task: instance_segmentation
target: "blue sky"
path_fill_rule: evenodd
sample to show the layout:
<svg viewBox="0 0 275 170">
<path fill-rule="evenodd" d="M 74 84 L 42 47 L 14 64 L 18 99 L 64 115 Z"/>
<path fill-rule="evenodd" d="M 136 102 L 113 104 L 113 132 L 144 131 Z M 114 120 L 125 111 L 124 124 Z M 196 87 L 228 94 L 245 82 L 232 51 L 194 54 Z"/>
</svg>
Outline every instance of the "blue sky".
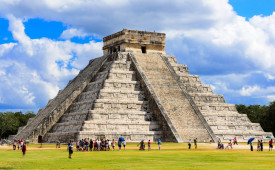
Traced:
<svg viewBox="0 0 275 170">
<path fill-rule="evenodd" d="M 211 85 L 215 93 L 224 95 L 226 102 L 236 104 L 259 104 L 263 105 L 275 100 L 275 62 L 274 58 L 275 50 L 275 2 L 271 0 L 254 1 L 244 0 L 211 0 L 207 1 L 199 0 L 166 1 L 122 0 L 115 2 L 108 0 L 98 1 L 64 1 L 60 0 L 39 2 L 32 0 L 26 0 L 10 1 L 0 0 L 0 111 L 37 110 L 44 107 L 50 99 L 54 97 L 60 89 L 64 88 L 70 79 L 74 78 L 82 68 L 86 66 L 89 60 L 102 55 L 102 37 L 121 30 L 124 28 L 162 32 L 166 33 L 166 50 L 167 54 L 175 55 L 179 63 L 187 65 L 191 73 L 199 75 L 203 83 Z"/>
</svg>

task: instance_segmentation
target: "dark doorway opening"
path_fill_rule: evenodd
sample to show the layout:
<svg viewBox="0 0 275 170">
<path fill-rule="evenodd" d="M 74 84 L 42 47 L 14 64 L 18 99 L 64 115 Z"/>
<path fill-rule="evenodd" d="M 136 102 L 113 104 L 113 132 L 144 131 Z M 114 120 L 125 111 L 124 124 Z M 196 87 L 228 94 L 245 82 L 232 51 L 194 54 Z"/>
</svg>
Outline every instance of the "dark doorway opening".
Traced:
<svg viewBox="0 0 275 170">
<path fill-rule="evenodd" d="M 38 143 L 42 143 L 42 136 L 40 136 L 42 135 L 38 136 Z"/>
<path fill-rule="evenodd" d="M 144 46 L 141 47 L 142 53 L 146 53 L 146 47 Z"/>
</svg>

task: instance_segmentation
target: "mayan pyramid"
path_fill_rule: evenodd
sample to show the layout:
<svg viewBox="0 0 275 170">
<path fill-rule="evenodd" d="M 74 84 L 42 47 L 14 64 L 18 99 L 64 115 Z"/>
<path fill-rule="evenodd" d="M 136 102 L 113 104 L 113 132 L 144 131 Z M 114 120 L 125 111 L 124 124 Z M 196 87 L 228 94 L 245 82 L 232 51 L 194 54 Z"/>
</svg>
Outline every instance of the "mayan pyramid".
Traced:
<svg viewBox="0 0 275 170">
<path fill-rule="evenodd" d="M 209 85 L 202 84 L 198 76 L 190 74 L 186 65 L 178 64 L 175 57 L 165 53 L 165 34 L 161 33 L 131 30 L 125 29 L 104 38 L 103 56 L 92 60 L 64 89 L 59 91 L 56 97 L 49 101 L 45 108 L 40 110 L 35 118 L 29 120 L 28 124 L 20 129 L 14 139 L 27 139 L 33 142 L 55 142 L 59 140 L 64 143 L 71 139 L 76 140 L 87 138 L 96 139 L 100 138 L 117 139 L 121 136 L 130 142 L 136 142 L 143 139 L 155 141 L 159 138 L 168 142 L 183 142 L 197 137 L 200 142 L 220 139 L 224 141 L 236 137 L 241 141 L 245 141 L 252 136 L 261 139 L 273 134 L 264 132 L 259 123 L 251 123 L 246 114 L 239 114 L 234 105 L 226 103 L 222 95 L 214 94 Z"/>
</svg>

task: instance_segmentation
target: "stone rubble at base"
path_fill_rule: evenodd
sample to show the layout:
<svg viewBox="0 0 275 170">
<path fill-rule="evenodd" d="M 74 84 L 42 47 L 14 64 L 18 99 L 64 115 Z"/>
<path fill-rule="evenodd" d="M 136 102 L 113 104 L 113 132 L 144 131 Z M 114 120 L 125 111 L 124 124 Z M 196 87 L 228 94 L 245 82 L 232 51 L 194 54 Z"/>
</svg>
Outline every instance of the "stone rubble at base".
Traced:
<svg viewBox="0 0 275 170">
<path fill-rule="evenodd" d="M 266 140 L 265 136 L 273 136 L 273 133 L 264 132 L 259 123 L 251 123 L 246 114 L 239 114 L 234 105 L 226 103 L 222 95 L 215 95 L 210 86 L 202 84 L 198 76 L 190 74 L 186 65 L 178 64 L 175 57 L 165 53 L 165 34 L 161 33 L 129 30 L 125 29 L 104 38 L 104 56 L 91 60 L 87 67 L 81 71 L 77 77 L 69 82 L 65 89 L 61 90 L 55 98 L 49 101 L 46 107 L 40 110 L 34 119 L 30 119 L 27 125 L 19 130 L 13 138 L 18 139 L 27 139 L 33 142 L 45 142 L 49 143 L 58 141 L 65 142 L 71 139 L 76 140 L 87 138 L 94 139 L 100 138 L 111 139 L 117 139 L 122 136 L 129 142 L 138 142 L 143 139 L 155 141 L 159 138 L 167 142 L 185 142 L 196 137 L 201 142 L 215 141 L 219 138 L 223 141 L 228 141 L 236 136 L 239 142 L 246 141 L 251 137 Z"/>
</svg>

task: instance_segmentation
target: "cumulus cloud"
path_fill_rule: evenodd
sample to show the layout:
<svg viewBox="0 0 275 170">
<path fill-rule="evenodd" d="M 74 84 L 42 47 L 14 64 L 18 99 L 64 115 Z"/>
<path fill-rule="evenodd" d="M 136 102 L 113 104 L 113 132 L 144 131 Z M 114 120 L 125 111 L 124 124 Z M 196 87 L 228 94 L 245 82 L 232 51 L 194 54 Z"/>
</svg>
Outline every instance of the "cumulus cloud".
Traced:
<svg viewBox="0 0 275 170">
<path fill-rule="evenodd" d="M 0 16 L 9 19 L 10 23 L 9 29 L 18 43 L 0 44 L 0 72 L 5 80 L 11 80 L 8 73 L 15 77 L 19 77 L 19 82 L 26 81 L 18 75 L 25 71 L 30 78 L 37 77 L 30 84 L 26 83 L 17 84 L 11 82 L 10 90 L 15 87 L 25 88 L 25 93 L 29 95 L 32 102 L 40 107 L 61 88 L 65 86 L 68 80 L 77 74 L 78 70 L 84 67 L 91 58 L 100 56 L 102 44 L 91 41 L 85 44 L 72 43 L 68 40 L 74 37 L 84 38 L 88 35 L 98 35 L 102 37 L 123 29 L 123 28 L 163 32 L 167 34 L 167 44 L 166 48 L 167 54 L 175 55 L 180 63 L 188 65 L 191 73 L 201 75 L 203 82 L 211 85 L 217 93 L 225 94 L 226 99 L 234 103 L 241 102 L 251 103 L 251 101 L 238 100 L 238 96 L 251 98 L 255 95 L 265 102 L 258 101 L 263 104 L 274 96 L 273 92 L 266 91 L 273 88 L 275 69 L 275 61 L 273 56 L 275 52 L 275 13 L 269 16 L 255 16 L 249 20 L 237 15 L 227 0 L 179 0 L 171 1 L 121 0 L 117 1 L 107 0 L 98 1 L 74 0 L 65 1 L 61 0 L 50 1 L 46 0 L 41 1 L 29 0 L 0 0 Z M 45 38 L 39 39 L 30 39 L 24 32 L 22 21 L 31 18 L 39 18 L 49 21 L 59 21 L 70 27 L 59 37 L 67 41 L 56 41 Z M 44 92 L 32 91 L 33 86 L 46 88 L 51 90 Z M 11 102 L 5 96 L 0 92 L 1 101 Z M 17 72 L 10 72 L 12 67 L 18 68 Z M 39 95 L 46 96 L 43 101 L 38 99 Z M 263 92 L 262 96 L 257 92 Z M 22 93 L 13 92 L 17 95 Z"/>
<path fill-rule="evenodd" d="M 53 98 L 57 93 L 59 89 L 64 88 L 68 81 L 78 74 L 79 70 L 83 68 L 87 64 L 90 59 L 100 56 L 102 43 L 98 43 L 91 41 L 85 44 L 78 44 L 67 41 L 54 41 L 46 38 L 38 39 L 31 39 L 24 33 L 24 26 L 21 20 L 13 16 L 9 16 L 10 27 L 9 28 L 18 43 L 0 44 L 0 93 L 1 103 L 13 104 L 13 107 L 20 108 L 40 108 L 44 106 L 50 98 Z"/>
<path fill-rule="evenodd" d="M 64 30 L 60 37 L 60 38 L 65 39 L 70 39 L 74 37 L 85 38 L 88 34 L 86 33 L 82 30 L 81 30 L 74 28 L 69 28 L 71 29 Z"/>
</svg>

